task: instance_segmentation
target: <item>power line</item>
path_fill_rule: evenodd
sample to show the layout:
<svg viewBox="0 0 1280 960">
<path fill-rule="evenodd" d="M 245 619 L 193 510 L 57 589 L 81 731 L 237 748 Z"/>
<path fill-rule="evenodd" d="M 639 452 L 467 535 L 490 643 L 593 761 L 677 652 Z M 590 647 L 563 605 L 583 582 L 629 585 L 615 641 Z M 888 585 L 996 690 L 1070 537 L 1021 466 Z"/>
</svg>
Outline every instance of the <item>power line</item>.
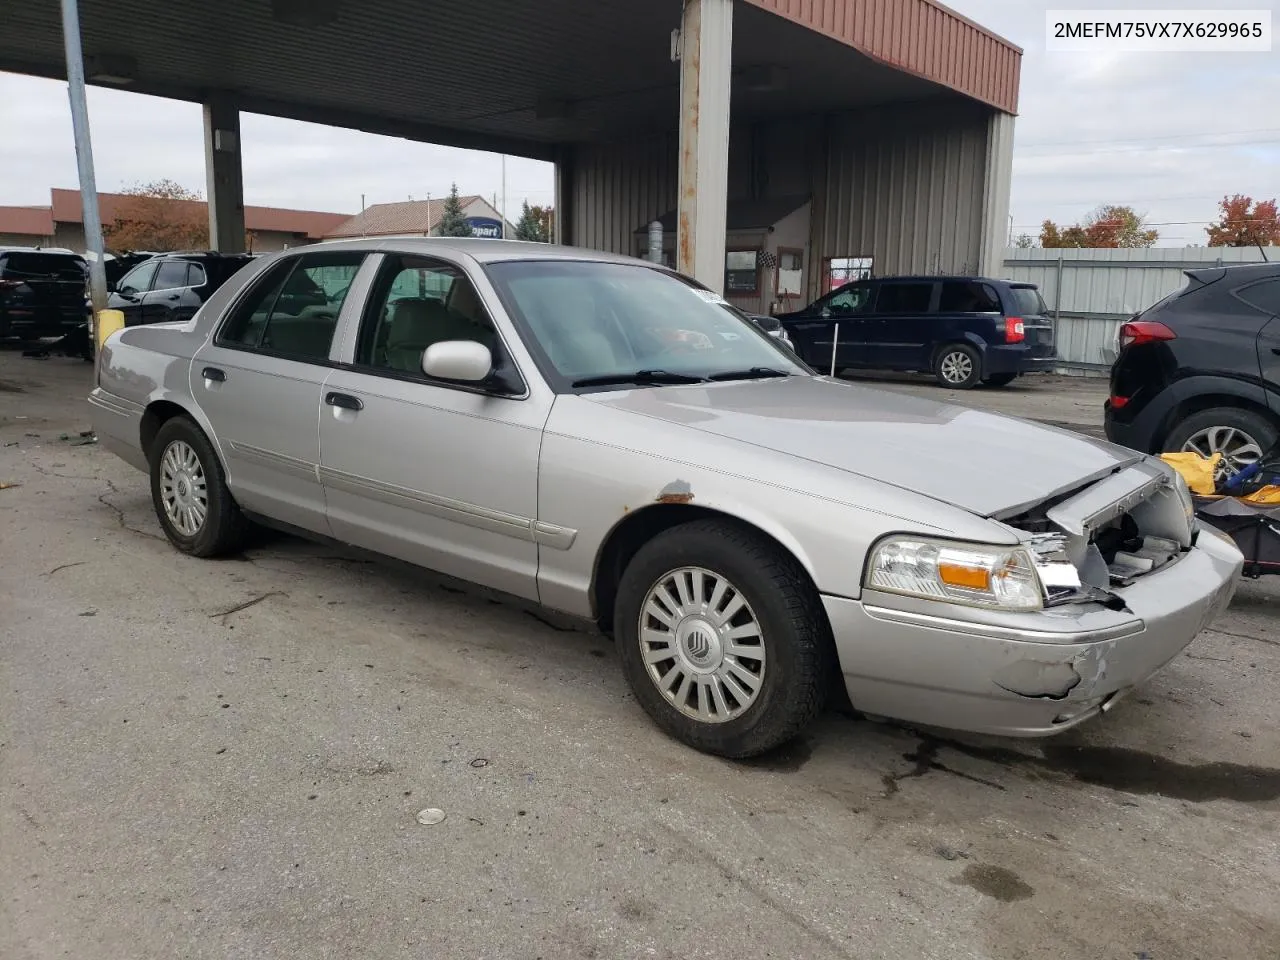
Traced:
<svg viewBox="0 0 1280 960">
<path fill-rule="evenodd" d="M 1023 155 L 1028 159 L 1040 159 L 1044 158 L 1113 155 L 1183 152 L 1270 145 L 1280 143 L 1280 139 L 1256 140 L 1227 143 L 1173 145 L 1150 147 L 1122 147 L 1115 149 L 1075 150 L 1061 151 L 1051 154 L 1037 154 Z M 1019 157 L 1015 149 L 1015 160 Z"/>
</svg>

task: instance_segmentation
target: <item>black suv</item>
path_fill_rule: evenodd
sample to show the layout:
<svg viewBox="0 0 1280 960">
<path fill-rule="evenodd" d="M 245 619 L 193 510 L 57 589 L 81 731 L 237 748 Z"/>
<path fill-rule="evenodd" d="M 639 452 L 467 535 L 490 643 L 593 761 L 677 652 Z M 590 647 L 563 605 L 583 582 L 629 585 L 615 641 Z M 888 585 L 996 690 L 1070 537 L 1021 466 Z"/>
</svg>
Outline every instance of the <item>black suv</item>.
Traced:
<svg viewBox="0 0 1280 960">
<path fill-rule="evenodd" d="M 248 254 L 220 254 L 212 252 L 164 253 L 143 261 L 118 280 L 109 296 L 107 308 L 123 311 L 126 326 L 190 319 L 209 296 L 237 271 L 255 258 Z"/>
<path fill-rule="evenodd" d="M 1280 263 L 1189 269 L 1186 285 L 1121 326 L 1119 336 L 1120 351 L 1111 373 L 1110 396 L 1105 405 L 1105 426 L 1108 439 L 1147 453 L 1195 450 L 1207 456 L 1220 451 L 1232 471 L 1257 460 L 1280 437 Z"/>
<path fill-rule="evenodd" d="M 778 316 L 796 350 L 807 363 L 824 372 L 852 368 L 931 372 L 944 387 L 967 389 L 980 383 L 1004 387 L 1022 373 L 1053 370 L 1056 362 L 1053 322 L 1036 285 L 976 277 L 894 277 L 860 280 L 839 287 L 800 311 Z M 838 345 L 833 351 L 833 335 L 838 329 Z"/>
<path fill-rule="evenodd" d="M 87 321 L 89 314 L 87 293 L 88 267 L 84 258 L 72 253 L 26 248 L 0 247 L 0 338 L 17 337 L 31 340 L 64 334 Z"/>
</svg>

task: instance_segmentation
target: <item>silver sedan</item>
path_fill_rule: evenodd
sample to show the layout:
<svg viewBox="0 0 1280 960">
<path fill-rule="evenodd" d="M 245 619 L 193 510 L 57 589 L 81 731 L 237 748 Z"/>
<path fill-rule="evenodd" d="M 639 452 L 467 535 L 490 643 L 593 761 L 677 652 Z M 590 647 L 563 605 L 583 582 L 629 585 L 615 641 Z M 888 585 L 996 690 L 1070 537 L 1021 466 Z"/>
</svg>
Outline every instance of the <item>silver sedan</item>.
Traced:
<svg viewBox="0 0 1280 960">
<path fill-rule="evenodd" d="M 815 374 L 784 346 L 704 287 L 654 264 L 575 249 L 482 240 L 399 239 L 327 243 L 264 257 L 232 277 L 189 322 L 127 328 L 106 341 L 90 401 L 100 442 L 148 474 L 159 524 L 177 549 L 204 558 L 238 550 L 255 523 L 373 550 L 594 621 L 616 637 L 625 674 L 640 704 L 665 731 L 699 749 L 736 758 L 760 753 L 795 737 L 822 709 L 838 678 L 859 711 L 921 724 L 1024 737 L 1056 733 L 1106 710 L 1185 648 L 1230 600 L 1243 560 L 1231 542 L 1195 522 L 1185 484 L 1159 460 L 1048 427 L 854 385 Z"/>
</svg>

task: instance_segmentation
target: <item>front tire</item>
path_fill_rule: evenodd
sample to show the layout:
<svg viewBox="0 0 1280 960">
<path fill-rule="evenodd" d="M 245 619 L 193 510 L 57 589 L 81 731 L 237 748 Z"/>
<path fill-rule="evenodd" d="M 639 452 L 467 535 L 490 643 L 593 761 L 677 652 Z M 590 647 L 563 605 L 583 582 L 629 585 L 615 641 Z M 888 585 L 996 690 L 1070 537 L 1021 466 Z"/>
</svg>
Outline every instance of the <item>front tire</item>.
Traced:
<svg viewBox="0 0 1280 960">
<path fill-rule="evenodd" d="M 624 673 L 636 698 L 661 730 L 700 751 L 731 758 L 759 755 L 796 737 L 822 710 L 836 662 L 830 630 L 817 593 L 803 568 L 789 555 L 761 535 L 727 520 L 700 520 L 668 530 L 642 546 L 627 566 L 618 588 L 614 621 Z"/>
<path fill-rule="evenodd" d="M 214 557 L 239 551 L 252 528 L 229 492 L 221 465 L 208 439 L 196 424 L 184 415 L 167 420 L 158 430 L 150 451 L 152 501 L 160 524 L 170 542 L 182 552 L 202 558 Z"/>
<path fill-rule="evenodd" d="M 954 389 L 971 389 L 981 381 L 982 375 L 981 355 L 973 346 L 961 343 L 947 344 L 938 351 L 934 365 L 934 376 L 942 386 Z"/>
</svg>

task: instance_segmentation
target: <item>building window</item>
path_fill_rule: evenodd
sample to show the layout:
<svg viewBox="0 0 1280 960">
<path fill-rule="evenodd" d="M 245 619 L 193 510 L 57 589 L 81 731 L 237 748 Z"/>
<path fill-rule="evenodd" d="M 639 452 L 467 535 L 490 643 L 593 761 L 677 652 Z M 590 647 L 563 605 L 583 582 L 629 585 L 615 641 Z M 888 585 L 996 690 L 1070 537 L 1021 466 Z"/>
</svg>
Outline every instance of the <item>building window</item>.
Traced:
<svg viewBox="0 0 1280 960">
<path fill-rule="evenodd" d="M 799 298 L 803 296 L 803 250 L 784 248 L 779 248 L 777 257 L 776 294 L 779 298 Z"/>
<path fill-rule="evenodd" d="M 725 281 L 725 295 L 751 296 L 758 295 L 760 283 L 759 249 L 746 249 L 730 250 L 726 252 Z"/>
<path fill-rule="evenodd" d="M 831 257 L 824 260 L 823 288 L 821 292 L 826 293 L 847 283 L 870 277 L 872 273 L 873 258 L 869 257 Z"/>
</svg>

